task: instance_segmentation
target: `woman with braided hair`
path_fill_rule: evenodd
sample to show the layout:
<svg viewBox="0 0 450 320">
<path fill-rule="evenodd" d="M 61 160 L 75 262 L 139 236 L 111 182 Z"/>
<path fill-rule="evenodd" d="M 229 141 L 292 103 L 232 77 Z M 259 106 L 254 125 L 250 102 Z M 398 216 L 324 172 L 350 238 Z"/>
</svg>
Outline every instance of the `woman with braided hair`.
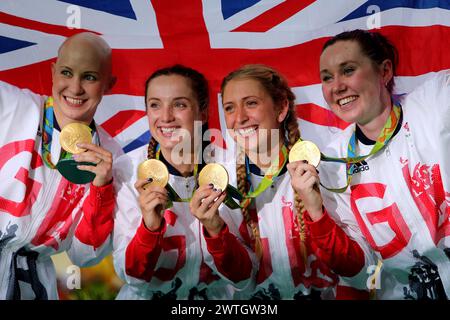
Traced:
<svg viewBox="0 0 450 320">
<path fill-rule="evenodd" d="M 118 193 L 116 220 L 114 235 L 114 262 L 117 273 L 126 283 L 118 294 L 118 299 L 232 299 L 235 288 L 244 288 L 251 283 L 252 261 L 250 257 L 251 253 L 234 234 L 238 234 L 238 228 L 243 217 L 213 214 L 226 197 L 222 190 L 209 189 L 212 199 L 218 198 L 204 213 L 190 211 L 189 202 L 197 185 L 197 174 L 201 169 L 203 164 L 196 158 L 195 135 L 196 122 L 201 125 L 206 123 L 208 106 L 208 84 L 203 75 L 193 69 L 179 65 L 156 70 L 148 79 L 145 86 L 145 102 L 150 131 L 152 135 L 149 145 L 130 152 L 117 160 L 115 174 Z M 164 187 L 153 184 L 149 184 L 150 180 L 138 178 L 137 173 L 138 165 L 148 159 L 157 159 L 163 162 L 169 171 L 169 184 L 176 193 L 179 198 L 169 200 L 168 192 Z M 240 264 L 230 263 L 232 259 L 238 259 Z M 186 148 L 178 148 L 181 141 Z"/>
<path fill-rule="evenodd" d="M 286 80 L 276 71 L 264 65 L 246 65 L 230 73 L 222 82 L 222 101 L 226 124 L 230 134 L 237 143 L 238 155 L 236 162 L 226 160 L 229 172 L 236 172 L 236 185 L 243 196 L 241 203 L 242 213 L 251 232 L 246 238 L 253 243 L 253 247 L 260 260 L 259 268 L 256 278 L 256 289 L 251 292 L 239 293 L 238 298 L 269 299 L 300 299 L 331 298 L 336 294 L 333 290 L 340 279 L 337 274 L 347 277 L 356 276 L 364 264 L 364 254 L 357 244 L 347 236 L 344 232 L 332 219 L 312 222 L 304 208 L 302 201 L 291 185 L 291 178 L 286 166 L 288 151 L 301 138 L 294 106 L 295 96 L 289 87 Z M 356 290 L 344 290 L 340 295 L 338 290 L 338 298 L 354 298 L 356 293 L 364 298 L 366 293 Z M 343 261 L 336 256 L 347 252 L 354 253 Z"/>
</svg>

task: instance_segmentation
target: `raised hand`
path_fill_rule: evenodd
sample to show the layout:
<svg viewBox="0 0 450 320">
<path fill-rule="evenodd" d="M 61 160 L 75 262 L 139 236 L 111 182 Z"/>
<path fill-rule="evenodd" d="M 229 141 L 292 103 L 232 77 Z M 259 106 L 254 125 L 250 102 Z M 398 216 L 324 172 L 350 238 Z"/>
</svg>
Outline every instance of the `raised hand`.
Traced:
<svg viewBox="0 0 450 320">
<path fill-rule="evenodd" d="M 77 154 L 73 156 L 74 160 L 78 162 L 88 162 L 95 163 L 97 166 L 89 165 L 79 165 L 76 167 L 80 170 L 88 171 L 92 172 L 96 175 L 92 183 L 95 186 L 100 187 L 105 185 L 111 182 L 112 178 L 112 166 L 113 158 L 111 153 L 105 149 L 97 145 L 89 143 L 81 143 L 76 145 L 87 150 L 87 151 Z"/>
<path fill-rule="evenodd" d="M 223 202 L 226 196 L 226 193 L 219 189 L 214 189 L 214 185 L 210 184 L 208 185 L 204 185 L 198 188 L 195 192 L 190 202 L 190 209 L 193 215 L 201 222 L 208 232 L 210 236 L 216 236 L 219 234 L 225 223 L 219 214 L 218 208 Z"/>
<path fill-rule="evenodd" d="M 302 161 L 296 161 L 286 165 L 291 178 L 291 184 L 293 188 L 298 194 L 303 201 L 304 206 L 312 220 L 315 221 L 321 218 L 323 214 L 322 205 L 323 207 L 323 200 L 320 192 L 319 185 L 320 181 L 318 173 L 315 167 Z"/>
<path fill-rule="evenodd" d="M 163 213 L 169 199 L 166 189 L 160 186 L 149 185 L 149 181 L 143 179 L 138 179 L 134 185 L 139 194 L 138 200 L 142 215 L 145 226 L 151 231 L 155 231 L 159 229 L 161 225 L 163 218 Z"/>
</svg>

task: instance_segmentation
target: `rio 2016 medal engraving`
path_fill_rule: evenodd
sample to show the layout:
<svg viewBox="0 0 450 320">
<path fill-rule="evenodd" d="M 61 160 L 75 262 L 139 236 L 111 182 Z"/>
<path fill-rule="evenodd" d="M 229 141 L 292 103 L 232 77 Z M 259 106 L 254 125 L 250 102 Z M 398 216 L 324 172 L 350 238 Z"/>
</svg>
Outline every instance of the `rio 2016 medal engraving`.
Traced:
<svg viewBox="0 0 450 320">
<path fill-rule="evenodd" d="M 307 141 L 298 141 L 292 148 L 289 153 L 289 163 L 297 161 L 307 160 L 309 164 L 314 165 L 312 166 L 316 167 L 320 164 L 321 154 L 319 149 L 313 142 Z"/>
<path fill-rule="evenodd" d="M 199 174 L 198 182 L 199 180 L 199 186 L 207 184 L 213 184 L 215 188 L 220 189 L 224 192 L 227 187 L 228 183 L 228 174 L 226 170 L 222 165 L 214 163 L 210 163 L 205 166 Z"/>
<path fill-rule="evenodd" d="M 164 188 L 167 184 L 169 179 L 169 174 L 168 170 L 166 166 L 162 161 L 155 159 L 149 159 L 139 164 L 138 169 L 138 179 L 150 179 L 150 182 L 146 185 L 155 185 L 160 186 Z"/>
<path fill-rule="evenodd" d="M 77 147 L 77 143 L 92 143 L 92 139 L 91 130 L 87 125 L 80 123 L 70 123 L 63 128 L 60 135 L 60 143 L 62 148 L 66 151 L 72 154 L 77 154 L 86 151 L 85 149 Z"/>
</svg>

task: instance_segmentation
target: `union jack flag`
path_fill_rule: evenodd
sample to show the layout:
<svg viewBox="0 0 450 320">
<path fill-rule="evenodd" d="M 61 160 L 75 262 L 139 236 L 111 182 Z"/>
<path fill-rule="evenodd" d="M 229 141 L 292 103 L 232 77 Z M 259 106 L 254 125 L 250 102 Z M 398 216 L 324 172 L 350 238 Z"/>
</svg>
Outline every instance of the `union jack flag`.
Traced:
<svg viewBox="0 0 450 320">
<path fill-rule="evenodd" d="M 321 47 L 328 38 L 343 31 L 357 28 L 366 29 L 378 29 L 392 40 L 400 52 L 399 76 L 396 80 L 398 93 L 408 92 L 434 72 L 450 67 L 450 0 L 333 0 L 136 0 L 38 0 L 1 0 L 0 5 L 0 80 L 46 95 L 51 93 L 50 65 L 55 59 L 57 49 L 65 38 L 82 30 L 88 30 L 102 35 L 113 48 L 114 68 L 118 81 L 111 95 L 104 98 L 97 112 L 96 121 L 119 142 L 126 153 L 148 142 L 149 134 L 144 109 L 144 82 L 147 76 L 157 68 L 180 62 L 203 72 L 210 81 L 212 101 L 209 119 L 209 127 L 224 129 L 219 92 L 221 79 L 229 72 L 245 63 L 263 63 L 272 66 L 286 76 L 297 97 L 297 109 L 303 137 L 314 141 L 320 146 L 328 140 L 331 134 L 348 126 L 330 112 L 321 94 L 318 64 Z"/>
</svg>

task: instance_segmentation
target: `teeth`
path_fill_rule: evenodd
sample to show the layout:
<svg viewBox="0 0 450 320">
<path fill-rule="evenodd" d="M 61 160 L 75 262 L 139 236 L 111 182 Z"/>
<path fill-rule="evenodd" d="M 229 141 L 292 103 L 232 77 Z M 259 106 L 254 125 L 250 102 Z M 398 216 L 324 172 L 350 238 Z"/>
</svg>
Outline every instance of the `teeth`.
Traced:
<svg viewBox="0 0 450 320">
<path fill-rule="evenodd" d="M 341 106 L 342 106 L 357 99 L 357 96 L 352 96 L 348 97 L 338 100 L 338 104 Z"/>
<path fill-rule="evenodd" d="M 164 133 L 173 133 L 176 129 L 175 127 L 167 128 L 162 128 L 161 126 L 161 131 Z"/>
<path fill-rule="evenodd" d="M 78 99 L 67 97 L 66 98 L 66 99 L 69 103 L 74 104 L 80 105 L 84 102 L 83 101 L 82 99 Z"/>
<path fill-rule="evenodd" d="M 244 136 L 248 136 L 254 134 L 256 131 L 257 127 L 248 127 L 250 128 L 237 129 L 235 130 L 239 135 Z"/>
</svg>

